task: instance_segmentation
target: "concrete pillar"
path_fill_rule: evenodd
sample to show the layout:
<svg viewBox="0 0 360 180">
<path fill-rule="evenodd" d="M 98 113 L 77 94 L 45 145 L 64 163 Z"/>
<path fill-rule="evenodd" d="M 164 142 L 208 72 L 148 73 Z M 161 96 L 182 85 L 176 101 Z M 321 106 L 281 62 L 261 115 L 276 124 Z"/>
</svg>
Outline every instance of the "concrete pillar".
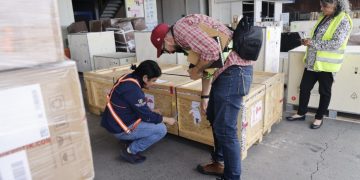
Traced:
<svg viewBox="0 0 360 180">
<path fill-rule="evenodd" d="M 262 6 L 262 0 L 254 0 L 254 23 L 259 22 L 261 22 L 261 18 Z"/>
<path fill-rule="evenodd" d="M 281 2 L 275 2 L 274 7 L 274 21 L 280 21 L 281 19 L 282 7 L 283 3 Z"/>
</svg>

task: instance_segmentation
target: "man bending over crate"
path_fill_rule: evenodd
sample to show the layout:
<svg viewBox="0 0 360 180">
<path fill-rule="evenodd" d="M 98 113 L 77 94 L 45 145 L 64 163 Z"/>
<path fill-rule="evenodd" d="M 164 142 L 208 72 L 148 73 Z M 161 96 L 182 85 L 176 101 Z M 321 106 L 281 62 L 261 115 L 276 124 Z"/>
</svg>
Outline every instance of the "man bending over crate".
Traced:
<svg viewBox="0 0 360 180">
<path fill-rule="evenodd" d="M 212 162 L 206 164 L 198 165 L 197 170 L 202 173 L 206 174 L 222 176 L 223 179 L 236 180 L 240 179 L 241 169 L 240 145 L 237 134 L 237 119 L 242 101 L 242 97 L 248 93 L 252 81 L 253 67 L 251 61 L 243 59 L 235 52 L 228 52 L 228 56 L 224 58 L 226 60 L 222 67 L 218 68 L 212 75 L 206 71 L 214 62 L 219 60 L 226 51 L 219 47 L 219 42 L 208 34 L 220 33 L 219 35 L 231 40 L 233 32 L 223 24 L 208 16 L 197 14 L 193 14 L 180 19 L 172 26 L 165 24 L 160 24 L 152 31 L 151 38 L 152 43 L 156 48 L 158 57 L 164 52 L 169 53 L 189 51 L 195 52 L 199 58 L 197 63 L 189 69 L 189 76 L 194 80 L 202 78 L 202 86 L 201 107 L 202 113 L 206 112 L 207 118 L 211 122 L 214 140 L 214 149 L 212 153 Z"/>
</svg>

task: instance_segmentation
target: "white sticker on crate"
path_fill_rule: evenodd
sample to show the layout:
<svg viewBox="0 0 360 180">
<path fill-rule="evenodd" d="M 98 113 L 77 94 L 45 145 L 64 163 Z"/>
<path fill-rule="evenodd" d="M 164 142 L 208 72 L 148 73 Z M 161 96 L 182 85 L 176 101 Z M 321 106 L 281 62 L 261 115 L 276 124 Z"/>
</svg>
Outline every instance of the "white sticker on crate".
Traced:
<svg viewBox="0 0 360 180">
<path fill-rule="evenodd" d="M 256 125 L 257 123 L 261 121 L 263 112 L 263 105 L 262 101 L 258 101 L 255 105 L 251 107 L 251 121 L 250 126 L 252 127 Z"/>
<path fill-rule="evenodd" d="M 155 106 L 155 100 L 154 95 L 149 94 L 145 93 L 146 100 L 148 107 L 152 110 L 154 110 Z"/>
<path fill-rule="evenodd" d="M 30 170 L 26 153 L 24 150 L 16 153 L 5 156 L 0 158 L 0 180 L 29 180 L 33 179 L 31 177 Z"/>
<path fill-rule="evenodd" d="M 159 84 L 163 84 L 161 83 L 169 82 L 167 80 L 157 79 L 155 82 Z"/>
<path fill-rule="evenodd" d="M 42 96 L 41 89 L 39 84 L 31 85 L 8 89 L 0 91 L 0 112 L 1 116 L 0 123 L 0 140 L 1 144 L 0 149 L 0 153 L 6 152 L 10 150 L 42 140 L 50 137 L 47 119 L 45 111 L 43 98 Z"/>
<path fill-rule="evenodd" d="M 192 101 L 191 108 L 190 112 L 189 113 L 193 116 L 193 120 L 194 124 L 199 124 L 201 121 L 200 106 L 200 102 L 194 101 Z"/>
</svg>

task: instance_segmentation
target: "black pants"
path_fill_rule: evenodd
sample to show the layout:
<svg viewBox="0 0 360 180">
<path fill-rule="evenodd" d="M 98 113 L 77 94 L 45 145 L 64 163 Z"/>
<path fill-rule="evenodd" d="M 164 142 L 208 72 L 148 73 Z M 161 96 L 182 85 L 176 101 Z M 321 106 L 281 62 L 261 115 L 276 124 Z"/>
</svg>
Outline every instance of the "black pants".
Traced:
<svg viewBox="0 0 360 180">
<path fill-rule="evenodd" d="M 309 71 L 305 68 L 301 82 L 300 87 L 299 107 L 298 112 L 299 115 L 304 115 L 307 113 L 308 109 L 308 105 L 311 93 L 311 91 L 316 83 L 317 82 L 319 82 L 319 89 L 320 99 L 319 106 L 316 113 L 315 118 L 316 119 L 322 119 L 327 110 L 330 103 L 331 95 L 331 90 L 333 82 L 334 81 L 333 76 L 331 72 L 319 72 Z"/>
</svg>

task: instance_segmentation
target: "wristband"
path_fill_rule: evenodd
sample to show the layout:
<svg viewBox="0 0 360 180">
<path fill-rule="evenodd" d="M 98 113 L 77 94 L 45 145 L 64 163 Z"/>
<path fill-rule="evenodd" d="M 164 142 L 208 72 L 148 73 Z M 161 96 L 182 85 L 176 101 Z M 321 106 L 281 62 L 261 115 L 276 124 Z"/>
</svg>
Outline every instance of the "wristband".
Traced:
<svg viewBox="0 0 360 180">
<path fill-rule="evenodd" d="M 209 98 L 209 95 L 201 95 L 201 99 L 205 99 Z"/>
</svg>

